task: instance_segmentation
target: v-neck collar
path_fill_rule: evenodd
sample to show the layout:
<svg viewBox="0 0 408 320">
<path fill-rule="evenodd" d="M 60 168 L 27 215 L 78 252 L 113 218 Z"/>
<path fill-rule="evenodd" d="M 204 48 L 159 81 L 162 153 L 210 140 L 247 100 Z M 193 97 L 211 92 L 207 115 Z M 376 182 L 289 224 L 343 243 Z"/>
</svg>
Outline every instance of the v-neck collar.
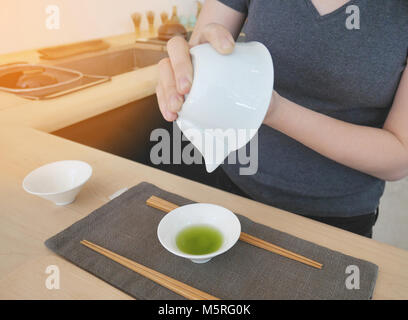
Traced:
<svg viewBox="0 0 408 320">
<path fill-rule="evenodd" d="M 311 0 L 304 0 L 304 1 L 309 9 L 310 9 L 317 20 L 324 20 L 336 15 L 342 12 L 344 12 L 347 7 L 356 3 L 359 0 L 351 0 L 346 3 L 333 11 L 326 14 L 321 15 Z"/>
</svg>

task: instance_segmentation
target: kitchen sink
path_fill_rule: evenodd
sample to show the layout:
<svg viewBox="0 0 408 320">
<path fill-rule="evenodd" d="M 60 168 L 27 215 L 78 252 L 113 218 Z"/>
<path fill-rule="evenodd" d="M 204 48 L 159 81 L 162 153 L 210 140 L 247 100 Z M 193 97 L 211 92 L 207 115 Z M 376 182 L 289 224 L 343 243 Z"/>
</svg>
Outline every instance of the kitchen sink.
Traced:
<svg viewBox="0 0 408 320">
<path fill-rule="evenodd" d="M 100 76 L 113 76 L 132 71 L 145 67 L 156 64 L 163 58 L 167 56 L 164 46 L 150 46 L 150 48 L 142 48 L 133 46 L 112 50 L 106 50 L 102 52 L 83 55 L 69 59 L 63 62 L 59 62 L 55 65 L 66 68 L 82 72 L 82 73 Z"/>
<path fill-rule="evenodd" d="M 93 52 L 79 55 L 79 56 L 67 58 L 61 61 L 56 62 L 52 62 L 52 64 L 57 66 L 75 70 L 89 75 L 104 76 L 113 76 L 136 70 L 145 67 L 156 64 L 162 59 L 167 56 L 166 45 L 162 42 L 147 41 L 146 43 L 139 42 L 129 45 L 116 48 L 112 48 L 98 52 Z M 237 40 L 239 43 L 245 41 L 245 37 L 242 33 Z"/>
</svg>

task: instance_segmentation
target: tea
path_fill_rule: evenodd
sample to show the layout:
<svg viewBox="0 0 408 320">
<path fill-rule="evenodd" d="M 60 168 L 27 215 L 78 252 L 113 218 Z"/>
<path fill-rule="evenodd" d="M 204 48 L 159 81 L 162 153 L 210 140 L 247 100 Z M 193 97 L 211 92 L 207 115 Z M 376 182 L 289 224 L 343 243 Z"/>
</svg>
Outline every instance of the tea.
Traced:
<svg viewBox="0 0 408 320">
<path fill-rule="evenodd" d="M 222 246 L 223 238 L 221 232 L 215 228 L 211 226 L 205 225 L 196 225 L 194 226 L 186 227 L 177 234 L 176 239 L 176 244 L 179 249 L 183 252 L 187 254 L 200 255 L 208 254 L 216 251 Z"/>
</svg>

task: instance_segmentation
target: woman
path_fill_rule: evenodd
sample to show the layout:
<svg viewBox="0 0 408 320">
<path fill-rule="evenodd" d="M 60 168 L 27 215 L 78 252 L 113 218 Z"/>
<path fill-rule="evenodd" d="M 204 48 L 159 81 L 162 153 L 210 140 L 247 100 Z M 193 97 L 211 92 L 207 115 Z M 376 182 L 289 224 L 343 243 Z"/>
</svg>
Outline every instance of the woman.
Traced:
<svg viewBox="0 0 408 320">
<path fill-rule="evenodd" d="M 378 215 L 378 204 L 384 190 L 385 181 L 398 180 L 408 175 L 408 73 L 407 69 L 408 33 L 408 0 L 295 0 L 206 0 L 189 44 L 178 36 L 168 42 L 169 59 L 162 60 L 159 65 L 159 83 L 156 90 L 161 112 L 166 120 L 174 122 L 183 102 L 183 95 L 190 91 L 193 73 L 188 48 L 208 41 L 221 55 L 233 52 L 234 44 L 246 18 L 245 34 L 248 41 L 260 41 L 267 46 L 274 60 L 275 72 L 275 89 L 264 123 L 259 131 L 259 155 L 258 172 L 251 176 L 239 176 L 238 165 L 224 165 L 224 185 L 229 185 L 253 199 L 369 237 Z"/>
</svg>

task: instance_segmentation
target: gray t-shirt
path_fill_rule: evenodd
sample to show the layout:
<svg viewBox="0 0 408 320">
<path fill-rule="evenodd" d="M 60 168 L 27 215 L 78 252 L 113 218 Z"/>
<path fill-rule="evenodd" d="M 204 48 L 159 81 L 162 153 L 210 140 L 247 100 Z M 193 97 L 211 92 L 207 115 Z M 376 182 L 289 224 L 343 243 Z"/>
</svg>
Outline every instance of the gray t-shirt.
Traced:
<svg viewBox="0 0 408 320">
<path fill-rule="evenodd" d="M 390 108 L 403 71 L 406 65 L 408 46 L 408 0 L 353 0 L 331 13 L 321 17 L 310 0 L 218 0 L 223 3 L 247 15 L 245 30 L 247 41 L 259 41 L 267 46 L 273 58 L 275 70 L 275 90 L 282 96 L 302 106 L 341 120 L 356 124 L 382 128 Z M 384 181 L 342 165 L 319 154 L 287 136 L 267 126 L 262 126 L 259 131 L 259 161 L 257 174 L 250 176 L 239 175 L 240 165 L 223 165 L 223 169 L 240 188 L 256 200 L 296 213 L 313 216 L 355 216 L 374 212 L 384 191 Z M 360 29 L 347 29 L 346 20 L 350 15 L 346 10 L 349 5 L 358 6 L 360 15 Z"/>
</svg>

